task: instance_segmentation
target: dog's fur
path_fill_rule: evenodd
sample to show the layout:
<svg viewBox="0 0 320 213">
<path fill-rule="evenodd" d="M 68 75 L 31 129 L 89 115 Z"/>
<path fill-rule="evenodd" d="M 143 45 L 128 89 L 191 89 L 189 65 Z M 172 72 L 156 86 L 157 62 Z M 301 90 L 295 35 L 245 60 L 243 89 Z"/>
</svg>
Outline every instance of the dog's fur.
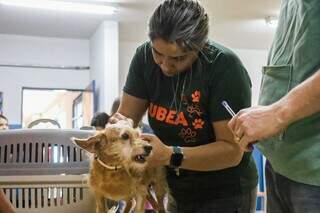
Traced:
<svg viewBox="0 0 320 213">
<path fill-rule="evenodd" d="M 140 213 L 144 212 L 145 204 L 147 200 L 151 203 L 154 208 L 160 212 L 164 212 L 164 206 L 163 201 L 164 197 L 168 192 L 164 169 L 152 167 L 148 166 L 147 159 L 152 153 L 152 146 L 146 141 L 139 138 L 140 131 L 120 122 L 116 124 L 108 125 L 105 130 L 100 131 L 93 137 L 86 139 L 73 139 L 75 143 L 83 149 L 95 155 L 91 160 L 89 183 L 95 194 L 96 198 L 96 213 L 105 213 L 107 209 L 104 204 L 104 198 L 117 201 L 122 200 L 126 200 L 126 207 L 124 212 L 129 212 L 133 204 L 133 200 L 135 200 L 135 212 Z M 150 193 L 150 186 L 156 194 L 157 202 Z"/>
</svg>

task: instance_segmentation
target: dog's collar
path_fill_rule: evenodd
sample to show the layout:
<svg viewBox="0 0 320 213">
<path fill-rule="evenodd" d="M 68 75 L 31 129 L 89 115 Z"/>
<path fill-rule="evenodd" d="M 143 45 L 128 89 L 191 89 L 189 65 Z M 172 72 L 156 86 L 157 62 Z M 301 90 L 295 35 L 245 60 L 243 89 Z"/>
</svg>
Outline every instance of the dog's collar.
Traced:
<svg viewBox="0 0 320 213">
<path fill-rule="evenodd" d="M 106 164 L 102 161 L 96 156 L 95 155 L 95 159 L 104 167 L 110 170 L 115 170 L 116 171 L 122 168 L 122 166 L 120 165 L 111 166 Z"/>
</svg>

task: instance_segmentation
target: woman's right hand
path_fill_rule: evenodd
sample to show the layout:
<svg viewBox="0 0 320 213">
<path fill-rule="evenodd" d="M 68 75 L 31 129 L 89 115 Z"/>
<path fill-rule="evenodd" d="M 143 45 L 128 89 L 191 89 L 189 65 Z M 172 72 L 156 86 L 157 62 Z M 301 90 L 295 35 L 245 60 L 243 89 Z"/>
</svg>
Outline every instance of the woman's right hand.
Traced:
<svg viewBox="0 0 320 213">
<path fill-rule="evenodd" d="M 134 123 L 132 119 L 125 116 L 118 112 L 117 112 L 111 116 L 108 121 L 108 123 L 114 124 L 120 122 L 118 121 L 125 122 L 132 127 L 133 127 Z"/>
</svg>

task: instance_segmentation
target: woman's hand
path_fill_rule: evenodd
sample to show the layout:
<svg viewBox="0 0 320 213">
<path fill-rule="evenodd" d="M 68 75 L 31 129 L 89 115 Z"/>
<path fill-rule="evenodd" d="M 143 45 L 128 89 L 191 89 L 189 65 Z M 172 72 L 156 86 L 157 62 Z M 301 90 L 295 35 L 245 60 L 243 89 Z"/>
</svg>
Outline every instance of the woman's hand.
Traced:
<svg viewBox="0 0 320 213">
<path fill-rule="evenodd" d="M 150 165 L 155 167 L 160 166 L 165 166 L 170 164 L 170 160 L 172 152 L 172 148 L 169 146 L 167 146 L 164 144 L 162 142 L 158 137 L 152 134 L 142 134 L 141 136 L 143 140 L 149 141 L 153 148 L 152 151 L 152 155 L 148 158 L 148 162 Z"/>
<path fill-rule="evenodd" d="M 114 114 L 109 118 L 108 123 L 114 124 L 120 122 L 118 121 L 125 122 L 130 126 L 133 127 L 134 123 L 132 119 L 125 116 L 118 112 Z"/>
</svg>

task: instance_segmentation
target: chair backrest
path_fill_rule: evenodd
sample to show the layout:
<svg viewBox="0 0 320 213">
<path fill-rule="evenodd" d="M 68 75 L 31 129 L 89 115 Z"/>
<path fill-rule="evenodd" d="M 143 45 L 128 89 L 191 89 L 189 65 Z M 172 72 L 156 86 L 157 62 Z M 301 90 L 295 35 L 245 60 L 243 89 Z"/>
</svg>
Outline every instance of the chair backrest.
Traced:
<svg viewBox="0 0 320 213">
<path fill-rule="evenodd" d="M 266 200 L 265 181 L 265 176 L 264 172 L 265 158 L 259 151 L 258 149 L 254 149 L 252 153 L 252 155 L 255 161 L 258 172 L 259 179 L 258 180 L 257 197 L 256 208 L 257 212 L 260 211 L 264 212 L 265 210 L 266 212 Z"/>
<path fill-rule="evenodd" d="M 49 123 L 54 126 L 55 126 L 59 129 L 61 129 L 61 127 L 59 123 L 55 120 L 51 119 L 38 119 L 36 120 L 31 122 L 28 126 L 28 128 L 33 129 L 31 128 L 35 128 L 38 125 L 42 123 Z"/>
<path fill-rule="evenodd" d="M 71 137 L 86 138 L 93 134 L 93 131 L 79 130 L 51 129 L 26 129 L 24 130 L 18 130 L 0 131 L 0 175 L 47 175 L 70 174 L 74 175 L 88 173 L 89 166 L 89 162 L 87 154 L 73 143 Z"/>
</svg>

